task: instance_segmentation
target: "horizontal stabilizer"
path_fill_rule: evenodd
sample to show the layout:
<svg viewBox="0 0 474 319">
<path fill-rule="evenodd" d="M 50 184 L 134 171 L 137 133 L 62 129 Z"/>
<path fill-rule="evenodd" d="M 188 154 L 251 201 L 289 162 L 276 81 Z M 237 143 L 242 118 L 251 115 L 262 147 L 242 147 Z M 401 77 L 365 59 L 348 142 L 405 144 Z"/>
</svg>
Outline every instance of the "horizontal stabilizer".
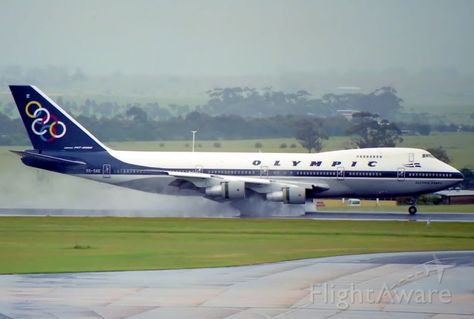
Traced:
<svg viewBox="0 0 474 319">
<path fill-rule="evenodd" d="M 22 151 L 10 150 L 11 152 L 20 156 L 23 158 L 29 158 L 42 161 L 54 163 L 60 163 L 66 165 L 86 165 L 86 163 L 82 161 L 73 160 L 49 155 L 36 153 L 34 152 Z"/>
</svg>

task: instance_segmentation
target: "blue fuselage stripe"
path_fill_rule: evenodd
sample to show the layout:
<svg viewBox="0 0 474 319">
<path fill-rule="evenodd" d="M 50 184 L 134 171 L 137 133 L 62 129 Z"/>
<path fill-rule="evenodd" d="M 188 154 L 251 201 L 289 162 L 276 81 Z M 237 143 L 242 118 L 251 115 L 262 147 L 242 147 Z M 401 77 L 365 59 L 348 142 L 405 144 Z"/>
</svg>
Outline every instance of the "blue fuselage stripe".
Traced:
<svg viewBox="0 0 474 319">
<path fill-rule="evenodd" d="M 348 171 L 326 170 L 272 170 L 264 171 L 252 169 L 198 169 L 184 168 L 174 169 L 160 168 L 159 171 L 191 172 L 195 172 L 213 175 L 242 176 L 258 176 L 281 177 L 297 177 L 301 178 L 310 177 L 315 178 L 319 177 L 348 178 L 383 178 L 412 179 L 452 179 L 463 178 L 460 174 L 449 172 L 431 172 L 425 171 L 415 172 L 385 171 Z M 154 172 L 150 169 L 132 168 L 112 168 L 111 175 L 163 175 L 163 172 Z M 100 169 L 95 171 L 98 175 L 103 173 Z"/>
</svg>

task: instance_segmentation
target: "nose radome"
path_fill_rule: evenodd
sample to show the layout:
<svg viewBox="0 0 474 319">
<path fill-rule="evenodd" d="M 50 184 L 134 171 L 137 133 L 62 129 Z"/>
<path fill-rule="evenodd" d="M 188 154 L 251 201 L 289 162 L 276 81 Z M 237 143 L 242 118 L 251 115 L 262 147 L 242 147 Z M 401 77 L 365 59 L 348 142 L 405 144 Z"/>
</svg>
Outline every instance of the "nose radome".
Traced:
<svg viewBox="0 0 474 319">
<path fill-rule="evenodd" d="M 455 179 L 459 179 L 460 181 L 464 180 L 464 177 L 462 173 L 457 169 L 447 164 L 446 164 L 450 169 L 450 171 L 455 175 L 453 176 Z"/>
</svg>

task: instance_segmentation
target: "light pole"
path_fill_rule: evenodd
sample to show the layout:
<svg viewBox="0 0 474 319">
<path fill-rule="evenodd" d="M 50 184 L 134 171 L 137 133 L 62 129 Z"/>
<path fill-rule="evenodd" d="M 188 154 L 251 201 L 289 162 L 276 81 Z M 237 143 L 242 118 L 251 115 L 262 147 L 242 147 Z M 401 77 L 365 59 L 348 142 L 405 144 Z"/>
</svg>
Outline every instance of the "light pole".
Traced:
<svg viewBox="0 0 474 319">
<path fill-rule="evenodd" d="M 192 152 L 196 151 L 195 150 L 195 136 L 197 132 L 196 130 L 190 132 L 192 132 Z"/>
</svg>

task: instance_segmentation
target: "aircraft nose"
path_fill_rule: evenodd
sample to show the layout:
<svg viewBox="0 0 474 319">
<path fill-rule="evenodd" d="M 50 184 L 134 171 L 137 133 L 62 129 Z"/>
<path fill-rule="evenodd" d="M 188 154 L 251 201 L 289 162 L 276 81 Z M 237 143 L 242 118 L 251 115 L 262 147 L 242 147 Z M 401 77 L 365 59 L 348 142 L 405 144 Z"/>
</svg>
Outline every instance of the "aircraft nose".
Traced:
<svg viewBox="0 0 474 319">
<path fill-rule="evenodd" d="M 451 166 L 449 167 L 453 170 L 452 171 L 453 176 L 452 177 L 457 180 L 462 181 L 464 180 L 464 176 L 460 171 L 455 168 Z"/>
</svg>

